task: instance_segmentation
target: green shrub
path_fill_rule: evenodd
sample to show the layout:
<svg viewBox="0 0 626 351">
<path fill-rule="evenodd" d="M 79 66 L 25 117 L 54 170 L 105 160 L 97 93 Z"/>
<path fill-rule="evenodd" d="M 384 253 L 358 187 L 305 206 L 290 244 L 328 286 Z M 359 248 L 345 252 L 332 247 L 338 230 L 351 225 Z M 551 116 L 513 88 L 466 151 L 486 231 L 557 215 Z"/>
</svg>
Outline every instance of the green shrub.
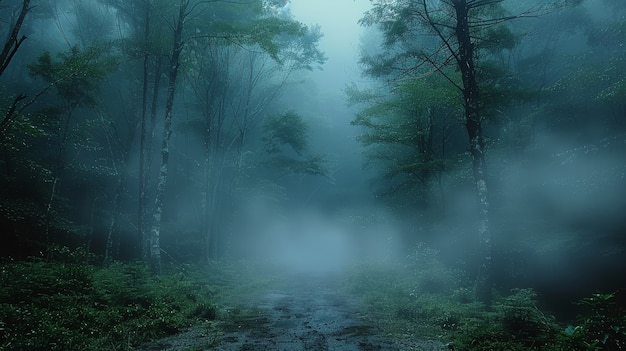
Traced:
<svg viewBox="0 0 626 351">
<path fill-rule="evenodd" d="M 464 273 L 458 270 L 452 269 L 441 262 L 439 258 L 439 251 L 428 247 L 422 243 L 418 243 L 412 251 L 406 258 L 405 268 L 410 275 L 410 279 L 414 289 L 414 294 L 430 293 L 431 294 L 449 294 L 455 289 L 468 283 L 467 278 Z"/>
<path fill-rule="evenodd" d="M 513 351 L 522 350 L 545 350 L 555 341 L 559 328 L 553 317 L 544 315 L 537 306 L 536 293 L 530 289 L 514 289 L 511 294 L 505 297 L 497 297 L 493 305 L 493 311 L 479 311 L 459 322 L 462 326 L 454 336 L 456 345 L 461 349 L 468 351 L 509 350 Z"/>
<path fill-rule="evenodd" d="M 372 265 L 364 264 L 354 268 L 353 272 L 346 281 L 346 288 L 351 294 L 362 297 L 369 309 L 367 313 L 389 334 L 404 337 L 408 336 L 438 338 L 459 328 L 462 320 L 465 316 L 473 314 L 483 306 L 476 303 L 471 289 L 463 288 L 468 280 L 465 274 L 457 270 L 449 268 L 440 261 L 439 252 L 419 243 L 405 259 L 395 262 L 389 262 L 385 265 Z"/>
<path fill-rule="evenodd" d="M 127 350 L 139 344 L 162 336 L 176 333 L 198 321 L 215 318 L 215 308 L 210 300 L 214 290 L 206 281 L 190 279 L 187 274 L 191 267 L 174 267 L 161 276 L 152 276 L 144 265 L 139 263 L 115 263 L 106 268 L 97 268 L 87 264 L 63 259 L 62 261 L 48 262 L 37 260 L 5 264 L 0 267 L 0 350 Z"/>
<path fill-rule="evenodd" d="M 578 303 L 587 309 L 577 317 L 577 326 L 569 325 L 564 331 L 560 339 L 564 349 L 575 351 L 591 351 L 602 350 L 613 351 L 626 350 L 626 308 L 615 301 L 615 294 L 602 294 L 598 293 L 583 299 Z"/>
</svg>

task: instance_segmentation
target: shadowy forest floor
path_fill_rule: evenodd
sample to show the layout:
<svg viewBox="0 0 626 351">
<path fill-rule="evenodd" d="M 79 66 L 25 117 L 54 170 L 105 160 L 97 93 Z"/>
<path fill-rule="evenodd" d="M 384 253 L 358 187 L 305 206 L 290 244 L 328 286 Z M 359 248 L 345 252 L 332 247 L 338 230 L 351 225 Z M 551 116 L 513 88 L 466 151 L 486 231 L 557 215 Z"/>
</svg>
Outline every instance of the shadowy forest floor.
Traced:
<svg viewBox="0 0 626 351">
<path fill-rule="evenodd" d="M 351 351 L 442 350 L 444 346 L 440 341 L 389 337 L 374 323 L 361 313 L 365 308 L 357 298 L 346 293 L 342 288 L 342 282 L 340 276 L 330 276 L 311 273 L 298 275 L 292 274 L 282 278 L 283 282 L 246 302 L 235 307 L 227 308 L 221 321 L 217 322 L 206 329 L 195 327 L 183 333 L 159 340 L 140 349 L 141 351 L 208 350 L 232 351 L 236 350 L 247 351 L 276 350 L 295 351 L 314 351 L 334 350 Z"/>
<path fill-rule="evenodd" d="M 367 351 L 371 350 L 390 351 L 453 349 L 467 351 L 551 351 L 626 350 L 626 310 L 624 294 L 620 292 L 597 293 L 572 304 L 579 313 L 574 320 L 558 320 L 545 310 L 537 293 L 529 288 L 495 291 L 490 309 L 475 300 L 471 282 L 463 270 L 442 265 L 435 250 L 420 246 L 411 254 L 397 261 L 357 263 L 341 272 L 293 272 L 288 265 L 257 262 L 213 262 L 207 266 L 185 265 L 167 265 L 165 273 L 154 277 L 143 263 L 117 262 L 103 267 L 89 264 L 81 251 L 59 250 L 56 262 L 37 259 L 0 263 L 0 349 L 10 351 L 48 350 L 53 351 L 79 350 L 160 351 L 251 351 L 274 350 L 297 351 L 316 350 Z"/>
</svg>

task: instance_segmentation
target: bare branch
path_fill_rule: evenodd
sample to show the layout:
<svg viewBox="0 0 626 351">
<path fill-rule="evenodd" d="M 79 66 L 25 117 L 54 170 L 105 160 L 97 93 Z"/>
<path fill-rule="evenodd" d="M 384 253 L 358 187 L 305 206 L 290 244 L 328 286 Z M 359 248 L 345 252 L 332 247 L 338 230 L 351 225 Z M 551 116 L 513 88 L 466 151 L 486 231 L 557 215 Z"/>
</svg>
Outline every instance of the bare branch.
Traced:
<svg viewBox="0 0 626 351">
<path fill-rule="evenodd" d="M 0 52 L 0 76 L 1 76 L 10 63 L 12 59 L 22 43 L 28 37 L 24 36 L 18 39 L 19 32 L 23 23 L 25 16 L 29 12 L 30 8 L 29 6 L 30 0 L 23 0 L 22 7 L 9 37 L 5 43 L 2 52 Z"/>
</svg>

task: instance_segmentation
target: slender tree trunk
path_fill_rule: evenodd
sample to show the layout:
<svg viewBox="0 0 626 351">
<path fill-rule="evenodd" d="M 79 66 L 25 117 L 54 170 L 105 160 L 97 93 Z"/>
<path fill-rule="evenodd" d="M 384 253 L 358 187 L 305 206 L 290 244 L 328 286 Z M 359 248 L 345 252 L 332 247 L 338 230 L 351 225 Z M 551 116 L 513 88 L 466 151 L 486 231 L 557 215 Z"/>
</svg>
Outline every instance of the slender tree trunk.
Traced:
<svg viewBox="0 0 626 351">
<path fill-rule="evenodd" d="M 113 204 L 114 206 L 109 225 L 107 236 L 105 255 L 105 264 L 111 263 L 113 259 L 119 258 L 120 240 L 118 230 L 118 225 L 122 201 L 122 197 L 125 189 L 126 178 L 126 174 L 119 175 L 118 182 L 116 186 Z"/>
<path fill-rule="evenodd" d="M 128 160 L 129 154 L 128 150 L 123 150 L 118 153 L 115 150 L 114 144 L 119 145 L 124 144 L 118 139 L 114 142 L 113 138 L 116 137 L 115 133 L 111 133 L 110 120 L 106 119 L 103 113 L 98 112 L 98 116 L 101 122 L 103 131 L 106 139 L 110 156 L 111 164 L 114 173 L 117 177 L 117 182 L 114 190 L 113 201 L 113 207 L 109 224 L 106 240 L 104 263 L 107 264 L 111 263 L 113 259 L 119 258 L 121 242 L 118 229 L 119 218 L 121 214 L 122 199 L 126 188 L 126 183 L 129 171 L 129 164 Z"/>
<path fill-rule="evenodd" d="M 154 78 L 152 91 L 149 128 L 149 131 L 145 147 L 145 155 L 144 186 L 143 184 L 145 198 L 143 211 L 141 215 L 143 216 L 142 238 L 143 238 L 141 250 L 142 258 L 147 261 L 149 257 L 150 245 L 150 231 L 152 223 L 148 214 L 155 209 L 149 205 L 153 195 L 153 179 L 152 175 L 153 155 L 153 146 L 155 138 L 156 117 L 158 112 L 158 105 L 161 82 L 161 77 L 162 61 L 160 57 L 154 61 Z"/>
<path fill-rule="evenodd" d="M 21 45 L 26 38 L 24 35 L 18 39 L 19 33 L 25 17 L 30 9 L 29 4 L 31 0 L 23 0 L 21 9 L 17 19 L 13 26 L 11 31 L 0 54 L 0 76 L 2 75 L 8 66 Z"/>
<path fill-rule="evenodd" d="M 218 155 L 217 150 L 213 149 L 209 146 L 205 151 L 205 182 L 204 187 L 205 197 L 203 203 L 204 207 L 203 212 L 204 217 L 203 221 L 203 225 L 205 252 L 205 259 L 209 262 L 218 256 L 218 250 L 217 243 L 219 238 L 217 234 L 219 226 L 219 213 L 218 202 L 221 198 L 219 191 L 222 187 L 222 174 L 224 167 L 224 159 L 223 155 Z"/>
<path fill-rule="evenodd" d="M 70 103 L 67 104 L 67 113 L 66 118 L 59 130 L 59 136 L 56 162 L 53 167 L 53 178 L 50 198 L 46 208 L 45 223 L 44 234 L 46 242 L 46 245 L 50 246 L 55 240 L 55 238 L 51 237 L 50 229 L 52 225 L 53 208 L 56 198 L 62 173 L 65 166 L 63 160 L 65 153 L 65 149 L 70 127 L 70 123 L 72 118 L 75 107 Z"/>
<path fill-rule="evenodd" d="M 218 240 L 218 235 L 217 230 L 218 226 L 217 204 L 219 200 L 218 190 L 220 189 L 225 155 L 228 149 L 222 147 L 223 120 L 226 112 L 225 95 L 220 97 L 219 105 L 215 112 L 210 108 L 211 104 L 207 104 L 206 108 L 205 155 L 205 180 L 204 189 L 205 193 L 203 213 L 203 232 L 205 255 L 206 262 L 208 262 L 217 257 L 217 249 L 216 244 Z M 213 90 L 209 98 L 207 93 L 207 102 L 215 97 L 215 90 Z M 223 90 L 223 86 L 218 88 Z"/>
<path fill-rule="evenodd" d="M 182 34 L 186 12 L 189 2 L 188 0 L 180 0 L 180 6 L 179 13 L 174 34 L 174 40 L 168 77 L 168 82 L 163 137 L 161 149 L 161 164 L 158 181 L 152 227 L 150 238 L 150 260 L 153 273 L 160 274 L 162 269 L 161 264 L 161 249 L 160 244 L 161 224 L 163 208 L 163 202 L 168 173 L 169 155 L 169 147 L 172 131 L 171 125 L 177 78 L 179 69 L 179 60 L 183 47 Z"/>
<path fill-rule="evenodd" d="M 225 160 L 224 159 L 225 155 L 217 155 L 214 158 L 214 169 L 212 179 L 210 186 L 210 192 L 209 201 L 207 209 L 207 217 L 206 222 L 207 238 L 206 238 L 208 258 L 211 259 L 217 258 L 219 254 L 218 242 L 220 241 L 219 230 L 221 224 L 220 220 L 222 217 L 220 214 L 220 206 L 217 204 L 223 204 L 224 200 L 224 196 L 219 192 L 223 187 L 223 172 Z"/>
<path fill-rule="evenodd" d="M 203 218 L 202 222 L 203 228 L 202 227 L 203 232 L 205 260 L 210 263 L 212 257 L 211 253 L 212 245 L 212 234 L 210 226 L 212 220 L 211 215 L 213 193 L 211 187 L 214 170 L 213 171 L 214 165 L 212 154 L 211 132 L 210 119 L 207 117 L 207 125 L 205 133 L 204 148 L 204 165 L 203 180 L 204 182 L 203 187 L 204 197 L 202 205 L 203 205 Z"/>
<path fill-rule="evenodd" d="M 89 219 L 89 224 L 85 233 L 86 241 L 85 250 L 87 253 L 91 253 L 91 245 L 93 240 L 95 221 L 96 204 L 100 199 L 100 197 L 96 196 L 97 192 L 95 188 L 92 193 L 92 200 Z"/>
<path fill-rule="evenodd" d="M 469 14 L 469 7 L 466 0 L 454 0 L 457 21 L 456 32 L 459 47 L 458 60 L 458 65 L 462 75 L 464 104 L 466 121 L 466 127 L 468 134 L 472 159 L 473 174 L 478 197 L 479 209 L 478 221 L 479 269 L 477 275 L 476 290 L 477 298 L 488 306 L 491 302 L 491 293 L 492 281 L 491 270 L 492 250 L 491 235 L 489 229 L 489 207 L 486 171 L 484 153 L 484 141 L 482 127 L 482 121 L 480 113 L 480 97 L 474 62 L 474 46 L 470 35 Z"/>
<path fill-rule="evenodd" d="M 146 157 L 152 157 L 147 154 L 146 140 L 147 126 L 149 70 L 149 57 L 150 59 L 148 44 L 149 39 L 150 15 L 150 6 L 146 3 L 145 22 L 144 45 L 143 78 L 142 87 L 141 123 L 139 161 L 139 179 L 138 218 L 137 223 L 138 240 L 140 248 L 139 251 L 141 259 L 146 261 L 148 256 L 146 246 L 147 240 L 145 231 L 146 207 L 147 198 L 146 191 Z"/>
</svg>

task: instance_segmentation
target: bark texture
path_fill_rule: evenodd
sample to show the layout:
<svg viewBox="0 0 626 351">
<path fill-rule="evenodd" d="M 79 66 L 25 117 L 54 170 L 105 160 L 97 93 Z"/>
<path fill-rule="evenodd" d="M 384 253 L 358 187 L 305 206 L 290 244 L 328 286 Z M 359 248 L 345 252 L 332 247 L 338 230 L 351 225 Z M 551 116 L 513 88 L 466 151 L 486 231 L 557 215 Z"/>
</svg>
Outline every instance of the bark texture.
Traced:
<svg viewBox="0 0 626 351">
<path fill-rule="evenodd" d="M 161 259 L 161 248 L 160 243 L 161 225 L 163 209 L 163 202 L 168 175 L 169 155 L 169 149 L 172 130 L 172 124 L 173 108 L 176 90 L 176 82 L 179 70 L 179 60 L 184 44 L 182 39 L 182 35 L 187 8 L 189 4 L 189 0 L 181 0 L 180 3 L 179 13 L 174 34 L 173 48 L 170 60 L 170 66 L 168 76 L 167 96 L 166 101 L 163 136 L 161 150 L 161 165 L 157 185 L 152 227 L 150 235 L 150 262 L 153 273 L 160 274 L 162 270 Z"/>
<path fill-rule="evenodd" d="M 489 306 L 491 302 L 491 289 L 492 281 L 491 272 L 492 250 L 491 236 L 489 228 L 489 203 L 484 151 L 484 142 L 480 109 L 480 97 L 474 61 L 474 45 L 471 38 L 469 16 L 470 7 L 467 0 L 455 0 L 454 4 L 456 12 L 456 25 L 455 32 L 458 43 L 458 52 L 457 61 L 462 76 L 465 117 L 465 123 L 468 134 L 472 159 L 473 173 L 478 199 L 478 242 L 479 248 L 478 252 L 480 261 L 477 274 L 476 293 L 478 299 Z"/>
</svg>

